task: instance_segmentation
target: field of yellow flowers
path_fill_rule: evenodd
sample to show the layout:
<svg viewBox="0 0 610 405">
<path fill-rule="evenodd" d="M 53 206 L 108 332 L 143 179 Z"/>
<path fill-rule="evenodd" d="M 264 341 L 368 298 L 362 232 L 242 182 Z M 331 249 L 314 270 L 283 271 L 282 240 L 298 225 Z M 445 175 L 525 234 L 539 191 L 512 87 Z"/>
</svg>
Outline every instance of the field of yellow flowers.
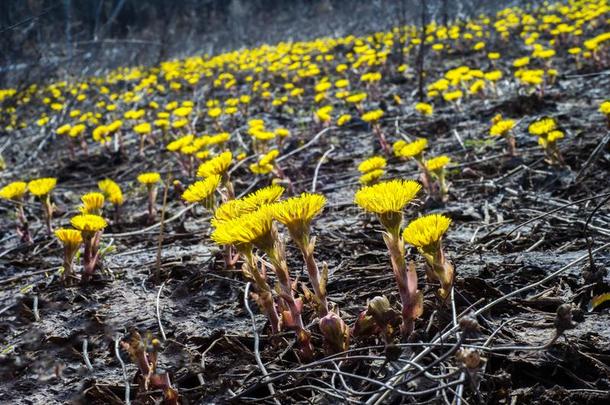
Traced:
<svg viewBox="0 0 610 405">
<path fill-rule="evenodd" d="M 124 67 L 102 76 L 30 83 L 0 90 L 0 396 L 5 403 L 343 403 L 366 404 L 431 403 L 464 404 L 487 403 L 610 403 L 610 181 L 610 6 L 607 0 L 574 0 L 505 10 L 448 25 L 406 26 L 367 35 L 283 43 L 164 62 L 158 66 Z"/>
</svg>

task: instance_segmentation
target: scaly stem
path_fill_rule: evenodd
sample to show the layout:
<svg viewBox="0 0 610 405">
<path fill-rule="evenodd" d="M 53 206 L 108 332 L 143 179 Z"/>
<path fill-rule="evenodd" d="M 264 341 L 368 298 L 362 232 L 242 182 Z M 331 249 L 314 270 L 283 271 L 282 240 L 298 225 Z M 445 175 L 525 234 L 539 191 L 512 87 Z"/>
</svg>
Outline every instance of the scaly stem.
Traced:
<svg viewBox="0 0 610 405">
<path fill-rule="evenodd" d="M 17 201 L 17 218 L 18 216 L 17 232 L 20 236 L 22 242 L 31 243 L 33 241 L 29 232 L 29 225 L 25 213 L 22 201 Z"/>
<path fill-rule="evenodd" d="M 508 147 L 508 152 L 511 157 L 513 157 L 517 155 L 516 150 L 516 142 L 514 137 L 510 134 L 506 134 L 505 137 Z"/>
<path fill-rule="evenodd" d="M 301 314 L 302 304 L 295 300 L 292 289 L 292 283 L 286 261 L 283 252 L 283 247 L 280 242 L 276 239 L 276 243 L 274 247 L 270 249 L 266 252 L 275 271 L 280 288 L 280 294 L 282 298 L 289 310 L 291 318 L 297 337 L 297 341 L 301 350 L 301 353 L 305 359 L 311 359 L 313 356 L 313 348 L 311 345 L 310 334 L 306 329 L 303 323 Z"/>
<path fill-rule="evenodd" d="M 99 250 L 98 252 L 99 239 L 101 235 L 101 232 L 97 232 L 91 235 L 84 233 L 83 236 L 84 249 L 83 258 L 83 265 L 84 269 L 83 274 L 81 281 L 83 283 L 87 283 L 91 278 L 95 272 L 96 265 L 99 258 Z"/>
<path fill-rule="evenodd" d="M 424 156 L 419 156 L 421 157 L 416 157 L 415 159 L 419 168 L 420 167 L 422 184 L 428 195 L 432 195 L 432 180 L 431 175 L 429 171 L 426 167 L 423 157 Z"/>
<path fill-rule="evenodd" d="M 44 198 L 43 205 L 43 206 L 45 217 L 46 226 L 49 233 L 51 235 L 53 231 L 51 221 L 53 213 L 53 208 L 52 204 L 50 200 L 50 195 L 48 195 Z"/>
<path fill-rule="evenodd" d="M 259 305 L 265 313 L 270 323 L 273 334 L 277 334 L 280 330 L 280 321 L 273 298 L 272 291 L 265 278 L 258 269 L 257 262 L 250 247 L 250 249 L 241 249 L 241 254 L 244 259 L 244 268 L 246 277 L 252 279 L 255 284 L 258 296 L 259 296 L 258 301 Z"/>
<path fill-rule="evenodd" d="M 310 282 L 316 296 L 320 302 L 318 306 L 318 313 L 321 318 L 328 314 L 328 305 L 325 288 L 322 287 L 324 281 L 322 281 L 318 266 L 314 257 L 314 244 L 306 235 L 301 241 L 293 236 L 293 238 L 301 251 L 307 270 Z"/>
<path fill-rule="evenodd" d="M 148 192 L 148 216 L 149 222 L 153 222 L 154 220 L 155 213 L 156 209 L 155 208 L 156 196 L 157 190 L 155 186 L 151 184 L 149 184 L 148 186 L 147 184 Z"/>
<path fill-rule="evenodd" d="M 402 315 L 403 321 L 401 327 L 402 336 L 407 337 L 413 330 L 414 319 L 418 317 L 421 309 L 419 302 L 417 286 L 417 275 L 413 266 L 407 268 L 405 257 L 405 253 L 404 244 L 398 234 L 385 233 L 384 238 L 390 254 L 394 274 L 398 287 L 402 305 Z"/>
</svg>

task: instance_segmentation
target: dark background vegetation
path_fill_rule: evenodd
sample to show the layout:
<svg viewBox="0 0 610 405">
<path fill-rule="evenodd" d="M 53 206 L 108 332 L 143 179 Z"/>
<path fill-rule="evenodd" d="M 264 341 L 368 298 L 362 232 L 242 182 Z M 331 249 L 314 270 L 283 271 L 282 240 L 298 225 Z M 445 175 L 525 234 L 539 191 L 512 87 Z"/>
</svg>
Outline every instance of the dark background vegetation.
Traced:
<svg viewBox="0 0 610 405">
<path fill-rule="evenodd" d="M 423 4 L 427 3 L 430 18 L 435 18 L 440 22 L 471 16 L 500 7 L 524 3 L 523 1 L 473 0 L 147 0 L 1 0 L 0 5 L 0 87 L 69 74 L 94 75 L 106 69 L 124 65 L 149 65 L 176 57 L 219 52 L 240 47 L 289 40 L 305 39 L 320 36 L 338 36 L 387 29 L 393 26 L 420 21 L 418 17 Z"/>
</svg>

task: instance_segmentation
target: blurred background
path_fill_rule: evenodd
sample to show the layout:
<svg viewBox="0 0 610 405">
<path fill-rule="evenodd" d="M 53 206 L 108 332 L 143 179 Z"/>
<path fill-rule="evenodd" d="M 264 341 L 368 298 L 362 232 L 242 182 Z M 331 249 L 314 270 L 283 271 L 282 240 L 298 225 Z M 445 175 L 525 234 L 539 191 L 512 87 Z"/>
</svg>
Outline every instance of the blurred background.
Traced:
<svg viewBox="0 0 610 405">
<path fill-rule="evenodd" d="M 0 0 L 0 88 L 29 82 L 34 78 L 62 77 L 68 75 L 95 75 L 112 68 L 129 65 L 152 65 L 164 60 L 185 56 L 209 54 L 261 44 L 312 38 L 323 36 L 340 36 L 384 30 L 391 27 L 421 21 L 421 9 L 425 5 L 428 20 L 434 19 L 440 22 L 459 19 L 511 5 L 523 5 L 526 1 L 472 0 L 147 0 Z"/>
</svg>

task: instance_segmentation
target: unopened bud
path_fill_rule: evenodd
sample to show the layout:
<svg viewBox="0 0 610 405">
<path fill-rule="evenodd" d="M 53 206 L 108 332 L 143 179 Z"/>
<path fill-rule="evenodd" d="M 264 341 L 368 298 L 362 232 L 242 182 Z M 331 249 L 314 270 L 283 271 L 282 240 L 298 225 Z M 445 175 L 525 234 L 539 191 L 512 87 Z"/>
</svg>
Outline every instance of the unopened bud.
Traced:
<svg viewBox="0 0 610 405">
<path fill-rule="evenodd" d="M 327 315 L 320 319 L 319 327 L 324 337 L 324 339 L 331 352 L 335 353 L 347 350 L 349 346 L 349 328 L 338 315 L 330 311 Z"/>
</svg>

